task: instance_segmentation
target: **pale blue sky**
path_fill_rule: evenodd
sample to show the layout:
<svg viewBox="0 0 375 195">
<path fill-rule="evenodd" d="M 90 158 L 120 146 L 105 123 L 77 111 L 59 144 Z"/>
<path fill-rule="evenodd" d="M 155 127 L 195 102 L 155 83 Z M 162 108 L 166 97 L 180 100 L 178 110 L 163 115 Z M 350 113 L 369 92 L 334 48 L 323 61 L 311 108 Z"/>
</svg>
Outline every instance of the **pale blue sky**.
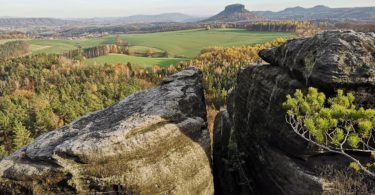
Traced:
<svg viewBox="0 0 375 195">
<path fill-rule="evenodd" d="M 330 7 L 354 7 L 375 6 L 375 0 L 239 0 L 235 1 L 225 0 L 0 0 L 0 16 L 36 17 L 63 17 L 67 18 L 90 17 L 106 17 L 125 16 L 137 14 L 153 14 L 171 12 L 179 12 L 194 15 L 206 16 L 214 14 L 222 10 L 227 4 L 240 3 L 245 4 L 248 10 L 267 10 L 278 11 L 290 7 L 300 6 L 305 7 L 312 7 L 316 5 L 326 5 Z"/>
</svg>

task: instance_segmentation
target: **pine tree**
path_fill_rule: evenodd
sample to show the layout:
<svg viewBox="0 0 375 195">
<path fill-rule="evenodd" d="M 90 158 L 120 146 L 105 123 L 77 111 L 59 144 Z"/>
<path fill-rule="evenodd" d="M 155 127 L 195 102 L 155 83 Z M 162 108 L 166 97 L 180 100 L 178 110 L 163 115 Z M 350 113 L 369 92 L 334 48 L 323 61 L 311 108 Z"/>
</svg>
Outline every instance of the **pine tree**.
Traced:
<svg viewBox="0 0 375 195">
<path fill-rule="evenodd" d="M 8 155 L 8 152 L 6 151 L 4 146 L 0 146 L 0 160 L 4 158 Z"/>
<path fill-rule="evenodd" d="M 33 140 L 31 134 L 20 122 L 16 121 L 15 124 L 14 130 L 15 134 L 14 140 L 13 140 L 15 147 L 15 149 L 18 149 L 25 145 L 29 143 Z"/>
<path fill-rule="evenodd" d="M 366 109 L 362 107 L 357 108 L 354 102 L 355 98 L 352 93 L 344 94 L 343 90 L 337 90 L 337 96 L 327 99 L 325 94 L 312 87 L 310 87 L 306 95 L 301 90 L 297 90 L 293 95 L 288 95 L 287 100 L 283 103 L 283 107 L 287 110 L 286 120 L 296 134 L 305 140 L 329 152 L 342 155 L 353 162 L 349 165 L 356 170 L 362 170 L 375 179 L 375 150 L 374 146 L 375 118 L 375 109 Z M 364 161 L 352 152 L 366 153 L 373 158 Z"/>
</svg>

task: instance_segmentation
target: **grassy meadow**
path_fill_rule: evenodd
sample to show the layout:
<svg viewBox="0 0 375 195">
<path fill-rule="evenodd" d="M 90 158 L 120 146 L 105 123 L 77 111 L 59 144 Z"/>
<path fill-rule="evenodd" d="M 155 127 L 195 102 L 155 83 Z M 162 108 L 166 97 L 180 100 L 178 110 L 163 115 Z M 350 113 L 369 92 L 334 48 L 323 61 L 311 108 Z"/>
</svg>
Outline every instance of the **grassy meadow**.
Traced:
<svg viewBox="0 0 375 195">
<path fill-rule="evenodd" d="M 177 64 L 178 62 L 186 60 L 187 59 L 175 58 L 157 58 L 145 57 L 131 56 L 120 54 L 109 54 L 109 55 L 88 59 L 86 60 L 86 64 L 90 65 L 99 64 L 106 64 L 104 63 L 112 64 L 126 64 L 129 62 L 133 65 L 134 65 L 142 67 L 149 67 L 154 65 L 165 66 L 174 65 L 172 64 Z"/>
<path fill-rule="evenodd" d="M 95 47 L 96 46 L 114 43 L 112 42 L 106 42 L 106 38 L 96 38 L 95 39 L 91 39 L 69 40 L 59 40 L 55 39 L 51 40 L 43 40 L 39 39 L 29 40 L 28 42 L 30 46 L 31 51 L 35 54 L 40 53 L 55 53 L 60 54 L 76 49 L 80 46 L 83 48 Z"/>
<path fill-rule="evenodd" d="M 187 58 L 193 58 L 197 56 L 203 48 L 216 46 L 229 47 L 253 44 L 262 43 L 273 40 L 279 37 L 291 37 L 290 33 L 260 32 L 252 32 L 242 29 L 213 29 L 208 31 L 204 29 L 195 29 L 193 30 L 189 30 L 166 32 L 142 34 L 126 34 L 121 36 L 124 40 L 129 42 L 130 45 L 134 45 L 158 48 L 168 52 L 170 56 L 183 56 Z M 116 37 L 111 37 L 107 39 L 112 39 L 113 42 Z"/>
</svg>

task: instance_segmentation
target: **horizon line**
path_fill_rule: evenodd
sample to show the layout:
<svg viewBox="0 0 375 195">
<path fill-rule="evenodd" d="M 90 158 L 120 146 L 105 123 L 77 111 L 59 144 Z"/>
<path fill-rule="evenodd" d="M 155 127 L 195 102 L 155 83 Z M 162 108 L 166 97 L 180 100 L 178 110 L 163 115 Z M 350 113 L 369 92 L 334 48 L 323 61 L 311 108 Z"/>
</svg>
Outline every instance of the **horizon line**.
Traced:
<svg viewBox="0 0 375 195">
<path fill-rule="evenodd" d="M 218 13 L 224 10 L 225 6 L 224 8 L 220 10 L 215 13 L 204 15 L 199 15 L 190 13 L 176 12 L 163 12 L 151 14 L 146 14 L 142 13 L 136 14 L 127 15 L 111 16 L 103 16 L 89 17 L 91 16 L 85 17 L 63 17 L 43 16 L 12 16 L 8 15 L 0 16 L 0 19 L 37 19 L 35 18 L 42 19 L 63 19 L 67 20 L 72 19 L 95 19 L 116 18 L 121 18 L 135 16 L 151 16 L 167 14 L 182 14 L 187 16 L 199 18 L 202 17 L 209 17 Z M 375 7 L 375 6 L 358 6 L 352 7 L 354 6 L 342 7 L 330 7 L 325 5 L 320 4 L 310 7 L 306 7 L 298 6 L 288 7 L 277 11 L 265 10 L 248 10 L 251 12 L 279 12 L 292 8 L 298 8 L 298 7 L 306 9 L 310 9 L 315 7 L 322 6 L 332 9 L 336 9 L 355 8 L 371 8 Z M 234 4 L 229 4 L 226 6 L 232 5 Z M 247 9 L 245 5 L 245 9 Z"/>
</svg>

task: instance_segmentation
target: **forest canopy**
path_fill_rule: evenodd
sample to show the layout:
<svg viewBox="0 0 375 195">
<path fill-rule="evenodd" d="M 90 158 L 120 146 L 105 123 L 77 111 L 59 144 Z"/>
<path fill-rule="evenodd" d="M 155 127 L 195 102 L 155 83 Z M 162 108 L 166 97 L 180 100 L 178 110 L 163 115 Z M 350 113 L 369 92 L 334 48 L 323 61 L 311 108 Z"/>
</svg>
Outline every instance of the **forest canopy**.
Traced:
<svg viewBox="0 0 375 195">
<path fill-rule="evenodd" d="M 158 66 L 147 68 L 133 67 L 131 63 L 121 64 L 89 65 L 84 64 L 84 60 L 78 59 L 70 59 L 62 55 L 50 54 L 41 54 L 28 56 L 0 61 L 0 158 L 3 157 L 30 142 L 39 135 L 63 126 L 71 122 L 86 113 L 102 109 L 115 103 L 135 92 L 158 84 L 162 79 L 171 74 L 191 66 L 197 66 L 203 71 L 205 94 L 209 107 L 208 113 L 215 113 L 214 110 L 224 106 L 229 89 L 234 85 L 237 71 L 243 66 L 261 61 L 257 52 L 262 49 L 276 46 L 283 43 L 286 39 L 278 39 L 268 43 L 232 48 L 225 48 L 219 47 L 203 50 L 197 58 L 188 62 L 182 62 L 177 65 L 162 68 Z"/>
</svg>

